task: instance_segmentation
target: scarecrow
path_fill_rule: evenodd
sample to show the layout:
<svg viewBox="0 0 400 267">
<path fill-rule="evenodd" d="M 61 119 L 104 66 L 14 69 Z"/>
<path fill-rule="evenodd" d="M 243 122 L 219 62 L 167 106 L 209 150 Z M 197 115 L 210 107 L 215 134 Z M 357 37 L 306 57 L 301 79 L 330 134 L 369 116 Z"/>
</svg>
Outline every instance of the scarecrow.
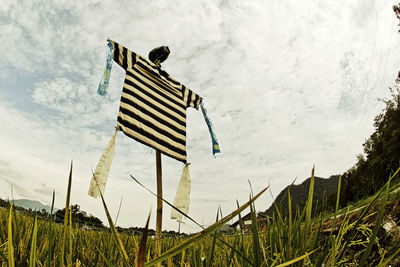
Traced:
<svg viewBox="0 0 400 267">
<path fill-rule="evenodd" d="M 184 163 L 183 171 L 174 202 L 174 206 L 187 215 L 189 207 L 190 185 L 189 165 L 186 152 L 186 108 L 191 107 L 196 109 L 200 106 L 211 136 L 212 142 L 213 154 L 220 153 L 218 142 L 209 119 L 201 97 L 171 76 L 161 68 L 161 63 L 168 58 L 170 51 L 166 45 L 153 49 L 149 54 L 148 60 L 114 41 L 108 40 L 107 47 L 107 57 L 103 77 L 98 87 L 98 94 L 106 96 L 113 60 L 126 71 L 115 131 L 100 159 L 90 183 L 89 195 L 96 198 L 104 193 L 105 187 L 114 153 L 116 137 L 119 131 L 135 140 L 156 150 L 157 180 L 157 193 L 159 201 L 157 207 L 157 229 L 161 234 L 162 194 L 161 167 L 161 153 Z M 182 222 L 182 215 L 172 208 L 171 218 Z"/>
</svg>

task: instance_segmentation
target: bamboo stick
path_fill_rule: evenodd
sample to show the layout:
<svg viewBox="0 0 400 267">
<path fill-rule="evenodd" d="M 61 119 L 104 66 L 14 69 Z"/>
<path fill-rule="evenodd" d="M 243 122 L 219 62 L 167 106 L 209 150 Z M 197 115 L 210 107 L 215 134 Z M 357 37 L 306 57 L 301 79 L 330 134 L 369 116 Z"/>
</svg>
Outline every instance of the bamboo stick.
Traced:
<svg viewBox="0 0 400 267">
<path fill-rule="evenodd" d="M 162 203 L 162 172 L 161 157 L 161 153 L 158 151 L 156 151 L 156 161 L 157 181 L 157 197 L 158 195 L 157 202 L 156 225 L 156 237 L 157 243 L 156 241 L 157 247 L 157 256 L 161 255 L 161 248 L 162 228 L 162 208 L 163 210 Z"/>
</svg>

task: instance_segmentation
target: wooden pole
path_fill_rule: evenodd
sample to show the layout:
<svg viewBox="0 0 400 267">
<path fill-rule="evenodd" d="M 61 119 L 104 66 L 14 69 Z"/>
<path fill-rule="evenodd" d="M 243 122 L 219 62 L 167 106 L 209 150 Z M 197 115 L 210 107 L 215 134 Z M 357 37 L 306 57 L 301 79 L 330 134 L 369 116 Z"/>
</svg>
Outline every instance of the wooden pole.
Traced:
<svg viewBox="0 0 400 267">
<path fill-rule="evenodd" d="M 157 254 L 161 256 L 161 251 L 162 223 L 162 175 L 161 154 L 157 149 L 156 154 L 156 161 L 157 181 L 157 197 L 158 195 L 157 202 L 156 225 Z"/>
</svg>

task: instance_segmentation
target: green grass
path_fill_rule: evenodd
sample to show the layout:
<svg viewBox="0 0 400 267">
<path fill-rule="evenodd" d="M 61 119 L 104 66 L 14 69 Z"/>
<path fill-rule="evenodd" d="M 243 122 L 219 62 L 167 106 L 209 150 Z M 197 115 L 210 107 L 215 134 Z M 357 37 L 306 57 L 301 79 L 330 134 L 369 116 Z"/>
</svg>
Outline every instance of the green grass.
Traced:
<svg viewBox="0 0 400 267">
<path fill-rule="evenodd" d="M 334 213 L 329 215 L 312 217 L 313 180 L 314 170 L 312 176 L 307 203 L 304 210 L 299 210 L 292 217 L 290 202 L 291 196 L 288 190 L 289 208 L 288 214 L 281 214 L 278 207 L 271 218 L 267 220 L 267 227 L 262 229 L 257 226 L 255 200 L 264 193 L 267 188 L 257 194 L 230 214 L 222 218 L 219 212 L 215 223 L 188 238 L 177 238 L 169 237 L 162 240 L 161 255 L 157 256 L 155 240 L 144 232 L 143 237 L 118 232 L 110 216 L 105 199 L 101 195 L 101 201 L 111 228 L 102 230 L 84 230 L 72 225 L 71 212 L 66 213 L 64 225 L 54 223 L 52 214 L 48 220 L 35 218 L 17 213 L 12 207 L 8 209 L 0 209 L 0 266 L 152 266 L 161 263 L 165 266 L 319 266 L 362 266 L 366 264 L 376 266 L 383 266 L 399 264 L 397 260 L 400 250 L 399 244 L 381 236 L 381 226 L 385 219 L 385 205 L 398 196 L 389 193 L 400 185 L 391 186 L 391 182 L 396 173 L 376 195 L 363 201 L 357 216 L 352 216 L 348 209 L 340 218 L 336 219 L 338 204 Z M 227 234 L 216 232 L 220 227 L 235 217 L 240 219 L 238 231 Z M 250 208 L 252 225 L 246 230 L 240 214 Z M 67 193 L 68 197 L 72 189 L 72 165 L 71 165 Z M 65 207 L 69 208 L 69 196 Z M 329 227 L 334 230 L 326 232 Z M 337 203 L 341 200 L 338 194 Z"/>
<path fill-rule="evenodd" d="M 337 211 L 337 215 L 340 216 L 346 213 L 349 208 L 350 210 L 350 211 L 358 209 L 363 207 L 367 205 L 371 202 L 374 197 L 375 196 L 371 196 L 366 198 L 365 198 L 352 203 L 351 203 L 344 208 L 340 210 Z M 395 184 L 390 186 L 389 190 L 389 194 L 396 194 L 400 193 L 400 182 L 398 182 Z M 396 178 L 396 176 L 393 176 L 393 178 Z M 398 180 L 399 180 L 398 176 L 397 179 Z M 399 190 L 396 192 L 394 191 Z"/>
</svg>

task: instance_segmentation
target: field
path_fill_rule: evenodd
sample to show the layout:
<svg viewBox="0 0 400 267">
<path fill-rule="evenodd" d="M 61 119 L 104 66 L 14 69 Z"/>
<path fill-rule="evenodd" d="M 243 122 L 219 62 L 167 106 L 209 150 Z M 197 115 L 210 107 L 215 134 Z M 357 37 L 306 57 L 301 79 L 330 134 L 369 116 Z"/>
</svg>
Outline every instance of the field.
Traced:
<svg viewBox="0 0 400 267">
<path fill-rule="evenodd" d="M 11 204 L 8 209 L 0 207 L 0 266 L 150 266 L 160 264 L 164 266 L 336 266 L 400 266 L 400 235 L 398 227 L 400 208 L 400 196 L 397 189 L 399 185 L 390 185 L 400 170 L 392 175 L 387 184 L 372 197 L 359 203 L 357 210 L 353 211 L 349 209 L 342 210 L 339 216 L 338 205 L 341 194 L 337 195 L 336 209 L 333 213 L 323 212 L 314 216 L 312 199 L 314 183 L 313 172 L 309 190 L 309 196 L 305 209 L 297 212 L 293 218 L 290 211 L 286 214 L 281 214 L 278 209 L 272 218 L 268 219 L 266 227 L 258 229 L 254 202 L 267 188 L 254 196 L 249 202 L 237 208 L 234 212 L 223 218 L 216 217 L 216 223 L 198 233 L 187 238 L 175 237 L 163 237 L 161 244 L 161 256 L 157 252 L 157 242 L 146 233 L 147 225 L 142 235 L 118 233 L 109 215 L 106 203 L 102 197 L 104 209 L 108 217 L 110 228 L 103 230 L 85 230 L 72 224 L 71 216 L 67 216 L 63 225 L 55 223 L 52 217 L 45 219 L 39 219 L 15 212 Z M 223 225 L 234 217 L 240 216 L 243 211 L 250 208 L 253 224 L 246 230 L 242 220 L 237 232 L 223 233 L 216 231 Z M 396 227 L 386 230 L 388 222 L 394 222 Z M 65 207 L 69 207 L 69 186 Z M 290 190 L 288 196 L 290 200 Z"/>
</svg>

